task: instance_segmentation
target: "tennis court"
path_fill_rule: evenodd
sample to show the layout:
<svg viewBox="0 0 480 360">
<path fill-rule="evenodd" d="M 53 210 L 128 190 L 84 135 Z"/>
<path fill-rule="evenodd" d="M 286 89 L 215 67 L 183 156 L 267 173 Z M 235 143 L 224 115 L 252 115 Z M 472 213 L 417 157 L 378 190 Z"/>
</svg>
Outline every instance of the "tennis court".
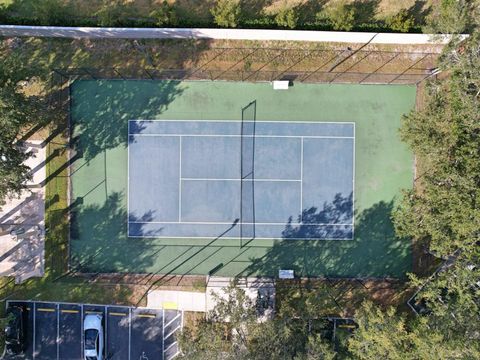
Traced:
<svg viewBox="0 0 480 360">
<path fill-rule="evenodd" d="M 353 236 L 353 202 L 337 217 L 330 222 L 303 222 L 302 215 L 304 209 L 319 207 L 333 199 L 338 194 L 347 198 L 353 194 L 354 180 L 354 123 L 325 123 L 233 121 L 155 121 L 135 120 L 129 122 L 128 231 L 129 237 L 242 238 L 280 238 L 287 222 L 294 226 L 304 225 L 305 231 L 294 233 L 290 239 L 320 239 L 351 240 Z"/>
<path fill-rule="evenodd" d="M 398 129 L 403 115 L 415 106 L 415 87 L 406 85 L 295 84 L 285 91 L 274 91 L 270 83 L 133 80 L 77 80 L 71 86 L 71 107 L 72 147 L 70 165 L 70 248 L 72 264 L 87 272 L 127 272 L 162 274 L 236 276 L 278 276 L 279 269 L 293 269 L 298 276 L 360 277 L 403 277 L 411 268 L 411 242 L 395 236 L 391 215 L 402 189 L 411 187 L 413 178 L 413 156 L 399 137 Z"/>
</svg>

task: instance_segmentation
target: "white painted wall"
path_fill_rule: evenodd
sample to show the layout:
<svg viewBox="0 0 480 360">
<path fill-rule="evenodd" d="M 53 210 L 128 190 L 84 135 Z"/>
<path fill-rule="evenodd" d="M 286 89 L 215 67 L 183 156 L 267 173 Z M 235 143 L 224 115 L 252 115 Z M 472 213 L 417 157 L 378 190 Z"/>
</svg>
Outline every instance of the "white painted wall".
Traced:
<svg viewBox="0 0 480 360">
<path fill-rule="evenodd" d="M 414 45 L 447 44 L 452 36 L 434 36 L 427 34 L 383 33 L 351 32 L 319 31 L 289 30 L 229 29 L 180 28 L 111 28 L 89 27 L 64 27 L 40 26 L 0 25 L 0 36 L 29 36 L 52 37 L 87 38 L 166 38 L 187 39 L 191 38 L 202 39 L 258 40 L 299 41 L 320 42 L 355 43 L 388 44 L 410 44 Z M 462 35 L 463 39 L 469 35 Z"/>
</svg>

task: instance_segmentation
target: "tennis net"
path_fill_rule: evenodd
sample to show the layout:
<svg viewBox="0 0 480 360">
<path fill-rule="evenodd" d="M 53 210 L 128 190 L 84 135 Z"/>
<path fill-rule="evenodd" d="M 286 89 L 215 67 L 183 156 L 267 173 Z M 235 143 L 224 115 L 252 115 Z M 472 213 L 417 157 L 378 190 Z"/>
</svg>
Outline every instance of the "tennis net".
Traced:
<svg viewBox="0 0 480 360">
<path fill-rule="evenodd" d="M 241 163 L 240 206 L 240 238 L 241 246 L 243 246 L 255 238 L 255 213 L 254 190 L 254 178 L 255 134 L 256 102 L 254 101 L 242 109 L 241 134 Z"/>
</svg>

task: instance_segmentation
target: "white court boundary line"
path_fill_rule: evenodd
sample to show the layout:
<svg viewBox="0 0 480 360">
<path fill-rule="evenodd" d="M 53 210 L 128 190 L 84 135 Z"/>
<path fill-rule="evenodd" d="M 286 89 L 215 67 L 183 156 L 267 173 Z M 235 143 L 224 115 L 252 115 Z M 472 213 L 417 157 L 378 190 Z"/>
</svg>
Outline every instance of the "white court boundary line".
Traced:
<svg viewBox="0 0 480 360">
<path fill-rule="evenodd" d="M 225 123 L 241 123 L 242 120 L 174 120 L 153 119 L 151 120 L 128 120 L 128 149 L 127 201 L 127 237 L 136 238 L 178 238 L 182 239 L 195 238 L 208 239 L 212 237 L 198 236 L 172 236 L 150 235 L 130 235 L 130 223 L 135 224 L 167 224 L 178 225 L 182 224 L 189 225 L 231 225 L 231 222 L 181 222 L 181 181 L 241 181 L 241 179 L 215 178 L 181 178 L 182 154 L 182 137 L 240 137 L 243 135 L 227 134 L 148 134 L 135 134 L 130 133 L 130 122 L 189 122 L 196 123 L 200 122 Z M 130 209 L 129 189 L 130 175 L 129 163 L 130 159 L 130 137 L 137 136 L 178 137 L 180 145 L 179 158 L 179 222 L 153 222 L 129 221 Z M 301 186 L 301 193 L 300 198 L 301 206 L 300 217 L 302 220 L 303 208 L 303 141 L 305 138 L 310 139 L 353 139 L 352 176 L 352 224 L 342 224 L 320 223 L 321 224 L 287 223 L 292 226 L 343 226 L 352 228 L 352 236 L 348 238 L 289 238 L 285 240 L 353 240 L 355 232 L 355 154 L 356 122 L 331 122 L 299 121 L 289 121 L 267 120 L 265 121 L 255 121 L 257 123 L 276 123 L 287 124 L 291 123 L 310 124 L 316 125 L 321 124 L 342 124 L 353 125 L 353 136 L 331 136 L 277 135 L 245 135 L 249 137 L 280 138 L 296 138 L 301 139 L 301 179 L 255 179 L 255 181 L 274 182 L 300 182 Z M 238 223 L 241 225 L 263 225 L 267 226 L 288 225 L 285 222 L 279 223 L 256 223 Z M 265 238 L 259 237 L 255 239 L 271 240 L 276 238 Z M 238 239 L 238 237 L 223 237 L 223 239 Z M 242 121 L 253 123 L 254 121 Z"/>
<path fill-rule="evenodd" d="M 128 239 L 128 234 L 130 234 L 130 220 L 129 222 L 130 216 L 130 207 L 129 209 L 130 203 L 130 199 L 129 195 L 130 189 L 130 139 L 129 128 L 129 124 L 128 122 L 127 129 L 127 237 Z"/>
<path fill-rule="evenodd" d="M 326 124 L 348 124 L 355 125 L 355 122 L 348 122 L 336 121 L 331 122 L 325 121 L 306 121 L 274 120 L 254 120 L 256 121 L 248 120 L 230 120 L 226 119 L 222 120 L 216 120 L 182 119 L 174 120 L 176 119 L 149 119 L 151 120 L 143 119 L 131 119 L 127 121 L 130 122 L 189 122 L 213 122 L 236 123 L 246 122 L 249 123 L 282 123 L 287 124 L 292 123 L 313 124 L 311 125 Z"/>
<path fill-rule="evenodd" d="M 181 210 L 182 192 L 182 183 L 181 185 L 182 179 L 182 137 L 179 137 L 179 184 L 178 207 L 178 218 L 180 223 L 181 221 Z"/>
<path fill-rule="evenodd" d="M 245 179 L 225 178 L 180 178 L 180 180 L 185 181 L 247 181 L 247 180 Z M 263 182 L 300 182 L 303 180 L 299 179 L 253 179 L 253 180 L 254 181 Z M 249 180 L 248 180 L 249 181 L 253 181 Z"/>
<path fill-rule="evenodd" d="M 356 194 L 355 187 L 355 171 L 356 157 L 355 159 L 356 153 L 356 125 L 354 122 L 353 131 L 354 132 L 353 143 L 352 174 L 352 190 L 353 188 L 352 195 L 352 239 L 356 238 L 355 237 L 355 192 Z"/>
<path fill-rule="evenodd" d="M 236 137 L 259 138 L 292 138 L 299 139 L 303 138 L 312 139 L 354 139 L 354 137 L 344 136 L 321 136 L 299 135 L 247 135 L 225 134 L 179 134 L 175 133 L 169 134 L 165 134 L 149 133 L 147 134 L 129 134 L 129 136 L 138 137 L 227 137 L 231 138 Z"/>
<path fill-rule="evenodd" d="M 255 237 L 254 241 L 255 240 L 264 240 L 275 241 L 277 240 L 294 241 L 350 241 L 355 239 L 352 237 L 345 238 L 347 237 L 336 238 L 330 237 L 326 238 L 312 237 L 307 237 L 297 238 L 293 237 L 289 238 L 273 237 Z M 207 241 L 212 240 L 216 236 L 205 237 L 207 236 L 174 236 L 152 235 L 131 235 L 130 238 L 136 238 L 159 239 L 181 239 L 186 240 L 195 239 L 199 239 Z M 238 240 L 241 238 L 238 236 L 234 237 L 222 236 L 220 240 Z M 169 246 L 174 246 L 176 245 L 169 244 Z M 191 244 L 187 245 L 191 247 Z"/>
<path fill-rule="evenodd" d="M 130 223 L 141 224 L 164 224 L 181 225 L 185 224 L 186 225 L 232 225 L 232 222 L 197 222 L 193 221 L 173 222 L 151 221 L 145 222 L 139 221 L 135 221 Z M 296 223 L 292 222 L 287 225 L 300 226 L 352 226 L 352 223 L 347 224 L 331 223 L 309 223 L 307 224 L 295 222 Z M 257 222 L 253 223 L 249 222 L 239 222 L 236 224 L 249 225 L 265 225 L 270 226 L 270 225 L 274 226 L 279 225 L 283 226 L 287 224 L 284 222 Z"/>
<path fill-rule="evenodd" d="M 303 169 L 304 153 L 303 155 L 304 149 L 304 138 L 301 138 L 301 156 L 300 167 L 301 165 L 300 173 L 301 177 L 300 190 L 300 222 L 303 222 Z"/>
</svg>

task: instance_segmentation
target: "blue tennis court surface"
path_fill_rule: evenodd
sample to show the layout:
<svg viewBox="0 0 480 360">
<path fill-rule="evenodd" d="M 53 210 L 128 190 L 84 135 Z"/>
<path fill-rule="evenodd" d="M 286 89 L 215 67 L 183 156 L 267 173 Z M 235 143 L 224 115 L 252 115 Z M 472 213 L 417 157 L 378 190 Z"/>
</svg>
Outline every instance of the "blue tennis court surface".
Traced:
<svg viewBox="0 0 480 360">
<path fill-rule="evenodd" d="M 349 240 L 353 238 L 354 147 L 355 133 L 354 123 L 338 123 L 235 121 L 131 120 L 129 124 L 128 167 L 128 233 L 129 237 L 202 238 L 273 238 Z M 290 227 L 299 227 L 302 231 L 288 232 Z M 339 199 L 347 199 L 338 206 Z"/>
</svg>

